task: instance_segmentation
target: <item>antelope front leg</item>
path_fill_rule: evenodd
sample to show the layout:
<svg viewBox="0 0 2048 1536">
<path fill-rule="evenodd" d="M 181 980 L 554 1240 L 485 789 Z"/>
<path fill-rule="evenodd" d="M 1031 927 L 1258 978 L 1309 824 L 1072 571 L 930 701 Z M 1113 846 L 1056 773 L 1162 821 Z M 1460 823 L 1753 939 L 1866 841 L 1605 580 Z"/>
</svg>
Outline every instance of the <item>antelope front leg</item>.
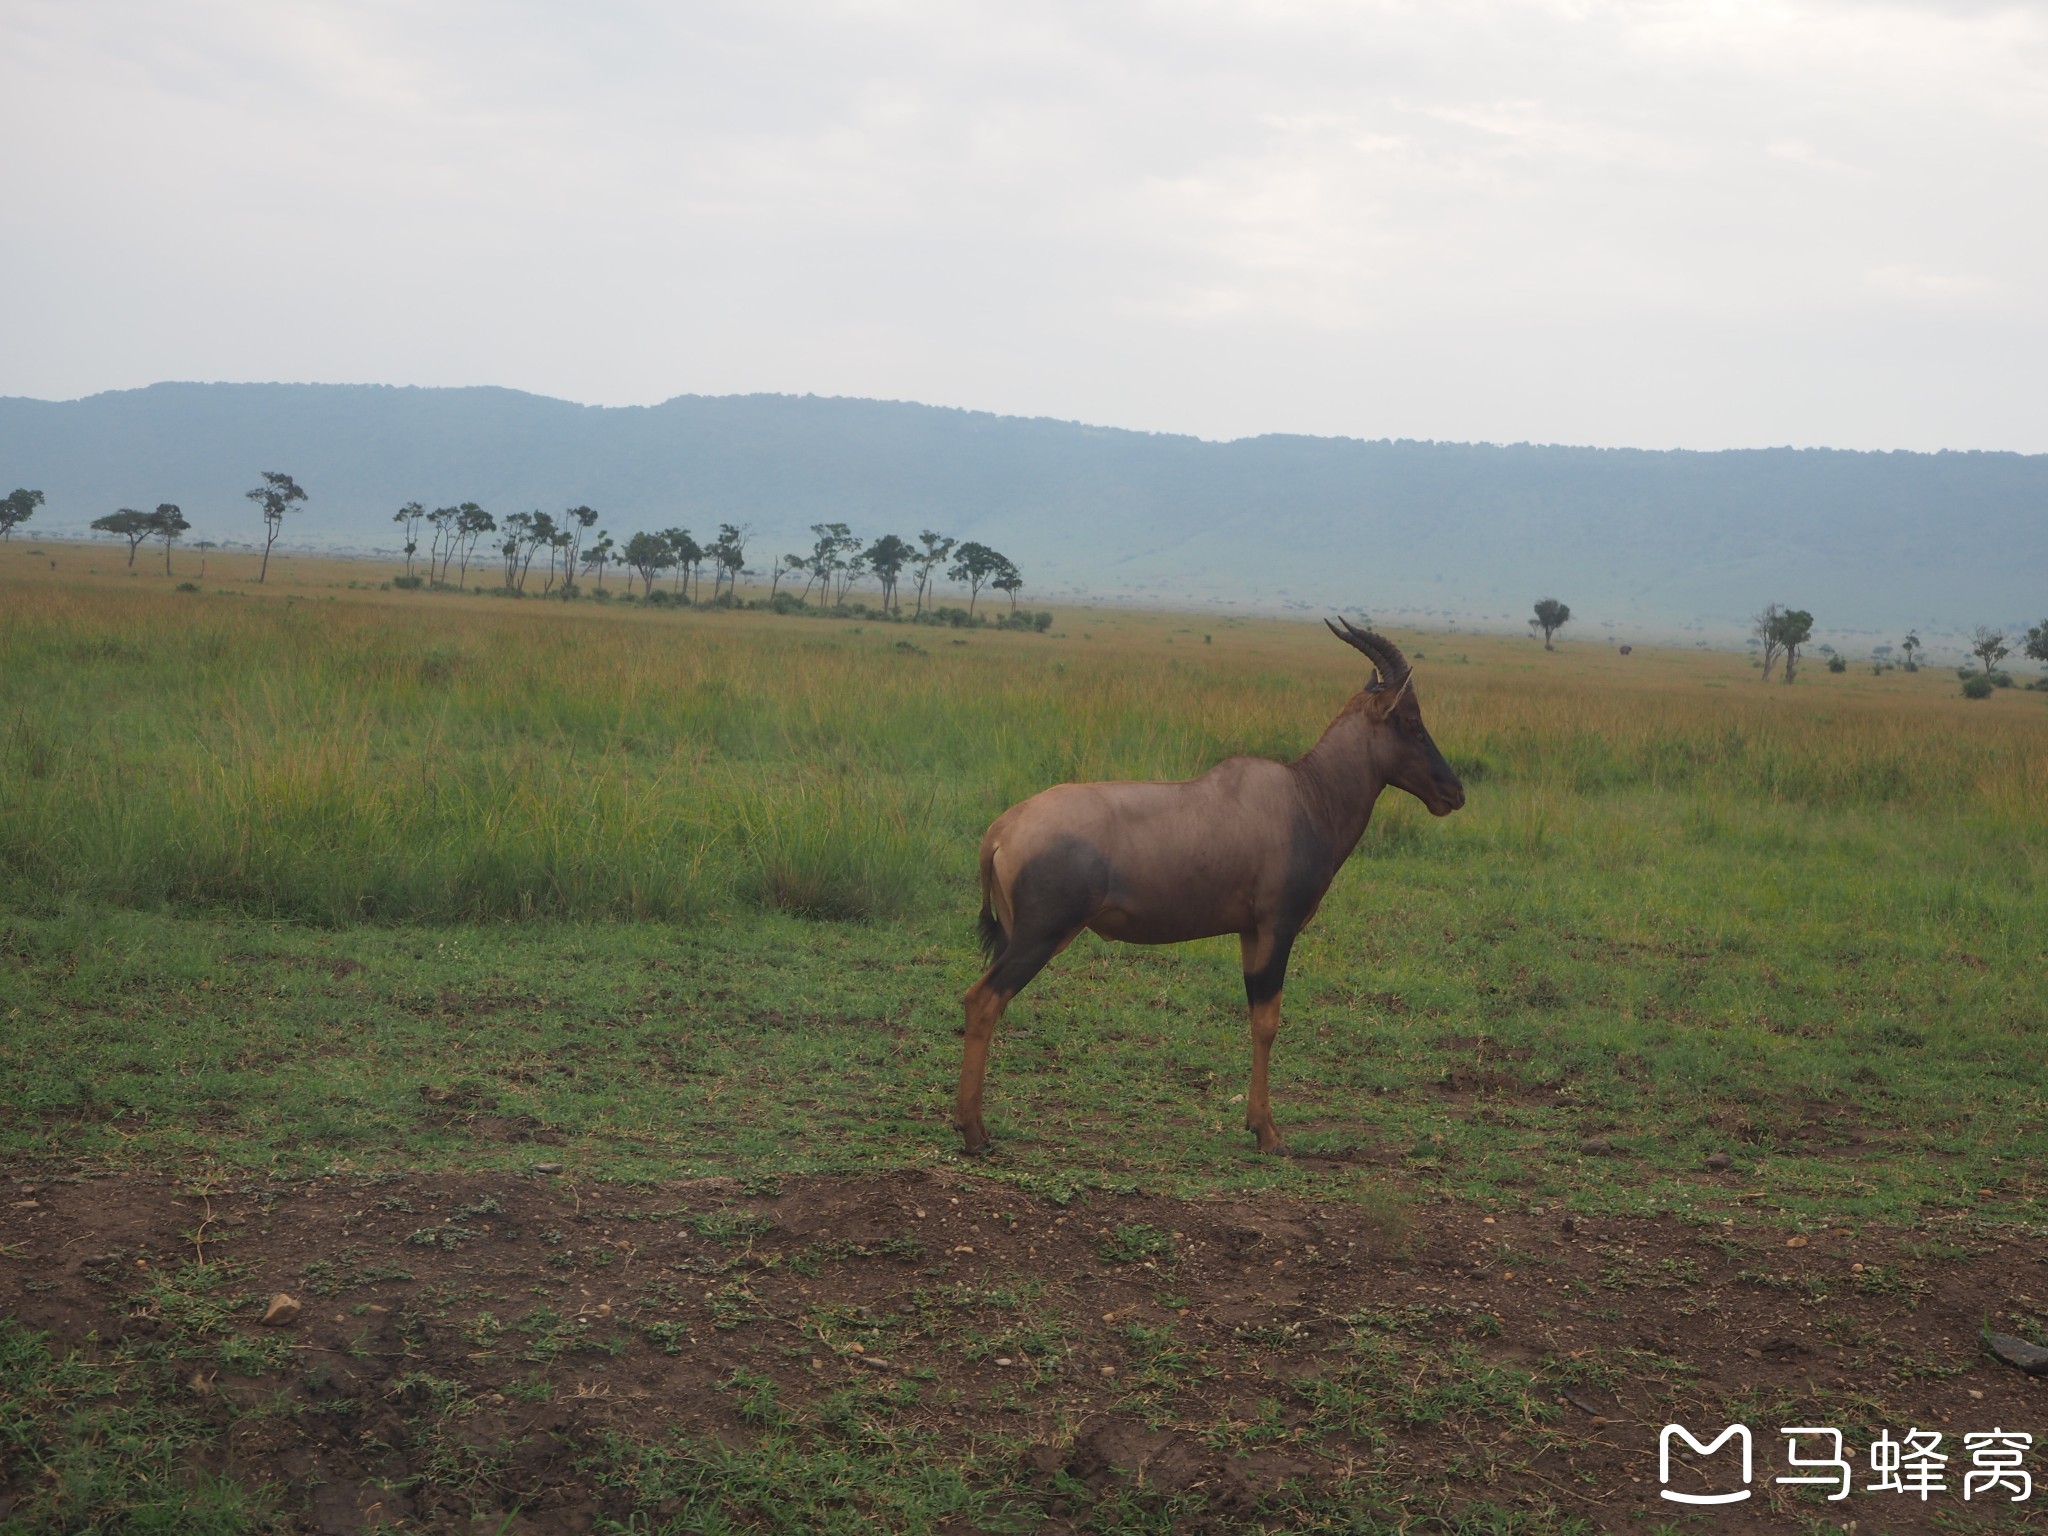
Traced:
<svg viewBox="0 0 2048 1536">
<path fill-rule="evenodd" d="M 1280 1026 L 1284 978 L 1293 939 L 1293 934 L 1263 933 L 1242 936 L 1243 971 L 1250 1013 L 1252 1064 L 1245 1123 L 1255 1136 L 1259 1153 L 1283 1156 L 1290 1155 L 1274 1124 L 1270 1104 L 1269 1069 L 1271 1049 Z"/>
</svg>

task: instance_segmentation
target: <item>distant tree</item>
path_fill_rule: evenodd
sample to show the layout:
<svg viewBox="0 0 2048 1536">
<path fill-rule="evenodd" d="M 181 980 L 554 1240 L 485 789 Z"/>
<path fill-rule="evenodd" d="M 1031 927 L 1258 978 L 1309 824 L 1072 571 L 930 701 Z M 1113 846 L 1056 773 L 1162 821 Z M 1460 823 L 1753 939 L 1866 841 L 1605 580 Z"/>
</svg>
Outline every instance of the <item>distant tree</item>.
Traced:
<svg viewBox="0 0 2048 1536">
<path fill-rule="evenodd" d="M 774 600 L 778 589 L 780 580 L 787 576 L 808 570 L 808 560 L 800 554 L 790 553 L 783 556 L 781 561 L 771 566 L 771 586 L 770 601 Z"/>
<path fill-rule="evenodd" d="M 432 532 L 428 578 L 430 585 L 437 586 L 444 584 L 447 571 L 453 560 L 459 540 L 460 508 L 451 506 L 437 508 L 426 517 Z"/>
<path fill-rule="evenodd" d="M 1982 672 L 1988 676 L 1997 671 L 1997 663 L 2010 653 L 2007 635 L 2004 631 L 1981 625 L 1974 630 L 1971 648 L 1972 653 L 1980 660 Z"/>
<path fill-rule="evenodd" d="M 2023 653 L 2035 660 L 2048 665 L 2048 619 L 2044 619 L 2041 623 L 2032 626 L 2025 633 L 2022 643 Z"/>
<path fill-rule="evenodd" d="M 573 573 L 573 565 L 570 560 L 577 538 L 577 530 L 564 526 L 556 526 L 549 536 L 548 543 L 549 558 L 545 571 L 542 597 L 551 594 L 559 566 L 566 585 Z"/>
<path fill-rule="evenodd" d="M 0 502 L 0 542 L 6 542 L 15 526 L 28 520 L 33 514 L 36 507 L 44 504 L 44 493 L 40 490 L 17 488 Z"/>
<path fill-rule="evenodd" d="M 565 600 L 574 594 L 574 574 L 578 564 L 583 540 L 590 529 L 595 526 L 599 513 L 587 506 L 581 505 L 565 510 L 561 526 L 568 536 L 566 551 L 563 557 L 564 585 Z"/>
<path fill-rule="evenodd" d="M 1017 597 L 1024 583 L 1022 575 L 1014 564 L 1005 557 L 1000 570 L 990 579 L 990 585 L 993 589 L 1004 592 L 1011 598 L 1011 613 L 1013 618 L 1017 610 Z"/>
<path fill-rule="evenodd" d="M 1782 648 L 1779 632 L 1783 611 L 1780 604 L 1772 601 L 1752 617 L 1752 639 L 1761 645 L 1762 657 L 1762 680 L 1769 682 L 1776 657 Z"/>
<path fill-rule="evenodd" d="M 417 500 L 406 504 L 394 514 L 393 521 L 401 525 L 406 559 L 405 574 L 409 577 L 412 573 L 413 560 L 418 548 L 417 530 L 420 523 L 427 515 L 423 505 Z"/>
<path fill-rule="evenodd" d="M 523 594 L 528 572 L 537 552 L 542 546 L 551 544 L 557 530 L 551 515 L 536 508 L 529 514 L 521 532 L 521 548 L 517 576 L 517 590 Z"/>
<path fill-rule="evenodd" d="M 1784 655 L 1784 681 L 1789 685 L 1795 678 L 1799 650 L 1812 636 L 1813 616 L 1804 610 L 1786 609 L 1779 614 L 1776 630 L 1778 643 Z"/>
<path fill-rule="evenodd" d="M 947 569 L 948 580 L 968 585 L 970 589 L 969 616 L 973 615 L 979 589 L 1010 564 L 1003 555 L 986 545 L 973 540 L 958 544 L 954 551 L 954 563 Z"/>
<path fill-rule="evenodd" d="M 695 572 L 706 556 L 706 551 L 694 538 L 688 529 L 670 528 L 662 534 L 669 544 L 677 573 L 677 587 L 679 591 L 687 591 L 695 586 Z M 696 593 L 688 592 L 694 602 Z"/>
<path fill-rule="evenodd" d="M 623 550 L 624 563 L 640 574 L 645 593 L 651 595 L 653 581 L 660 571 L 667 569 L 674 563 L 674 555 L 667 540 L 659 534 L 639 531 L 629 538 Z"/>
<path fill-rule="evenodd" d="M 834 606 L 844 606 L 850 586 L 867 573 L 867 556 L 855 539 L 853 547 L 847 550 L 837 569 L 837 589 Z"/>
<path fill-rule="evenodd" d="M 259 571 L 259 585 L 267 578 L 267 565 L 272 546 L 280 533 L 286 513 L 294 509 L 294 504 L 308 501 L 308 495 L 287 473 L 261 472 L 264 484 L 246 493 L 246 498 L 258 504 L 264 521 L 265 535 L 262 564 Z"/>
<path fill-rule="evenodd" d="M 94 520 L 89 526 L 94 530 L 125 539 L 128 544 L 128 564 L 132 569 L 139 544 L 153 535 L 157 531 L 153 514 L 136 509 L 122 508 L 113 513 Z"/>
<path fill-rule="evenodd" d="M 922 615 L 928 594 L 933 573 L 954 551 L 955 540 L 928 529 L 919 534 L 920 549 L 913 557 L 917 564 L 917 600 L 913 616 Z"/>
<path fill-rule="evenodd" d="M 803 564 L 805 579 L 802 602 L 811 601 L 811 588 L 817 588 L 817 602 L 824 608 L 831 606 L 831 580 L 846 563 L 846 552 L 861 546 L 852 529 L 842 522 L 812 522 L 811 527 L 811 552 Z"/>
<path fill-rule="evenodd" d="M 460 548 L 460 564 L 458 578 L 458 589 L 466 589 L 466 575 L 467 567 L 476 544 L 483 535 L 496 531 L 496 522 L 493 516 L 475 502 L 464 502 L 457 508 L 456 533 Z"/>
<path fill-rule="evenodd" d="M 191 526 L 178 505 L 166 503 L 159 505 L 151 515 L 151 534 L 163 541 L 166 576 L 172 574 L 171 557 L 172 546 Z"/>
<path fill-rule="evenodd" d="M 849 553 L 859 548 L 859 542 L 844 522 L 811 524 L 815 544 L 805 567 L 810 579 L 806 584 L 804 594 L 806 601 L 813 582 L 820 587 L 820 606 L 831 606 L 835 576 L 847 566 Z"/>
<path fill-rule="evenodd" d="M 498 531 L 505 535 L 496 548 L 504 562 L 503 589 L 508 592 L 513 591 L 524 537 L 530 527 L 530 514 L 521 512 L 508 515 Z"/>
<path fill-rule="evenodd" d="M 714 601 L 717 600 L 721 580 L 727 590 L 736 596 L 736 584 L 745 567 L 745 545 L 751 530 L 744 525 L 722 523 L 718 537 L 705 552 L 715 562 L 714 579 Z"/>
<path fill-rule="evenodd" d="M 596 578 L 596 589 L 600 594 L 603 590 L 602 581 L 603 573 L 613 554 L 615 542 L 607 532 L 600 530 L 598 539 L 581 554 L 581 561 L 585 568 L 593 572 Z"/>
<path fill-rule="evenodd" d="M 1534 605 L 1535 625 L 1542 633 L 1546 650 L 1554 650 L 1552 636 L 1569 621 L 1571 615 L 1569 606 L 1553 598 L 1544 598 Z"/>
<path fill-rule="evenodd" d="M 884 612 L 901 611 L 895 595 L 898 582 L 904 566 L 915 557 L 916 548 L 895 534 L 885 534 L 868 546 L 863 557 L 881 586 L 882 605 Z"/>
<path fill-rule="evenodd" d="M 1916 633 L 1909 632 L 1902 641 L 1900 647 L 1905 653 L 1904 671 L 1913 672 L 1919 670 L 1915 653 L 1922 648 L 1922 642 Z"/>
</svg>

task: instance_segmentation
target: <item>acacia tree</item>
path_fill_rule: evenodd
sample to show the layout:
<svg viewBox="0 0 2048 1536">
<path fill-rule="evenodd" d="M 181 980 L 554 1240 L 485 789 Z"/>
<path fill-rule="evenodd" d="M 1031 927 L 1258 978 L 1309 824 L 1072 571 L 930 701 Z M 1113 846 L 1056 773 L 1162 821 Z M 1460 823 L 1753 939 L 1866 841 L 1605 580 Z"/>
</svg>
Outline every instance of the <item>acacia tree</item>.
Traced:
<svg viewBox="0 0 2048 1536">
<path fill-rule="evenodd" d="M 1769 682 L 1775 659 L 1783 644 L 1778 634 L 1784 611 L 1778 603 L 1771 602 L 1753 616 L 1752 634 L 1762 647 L 1762 680 Z"/>
<path fill-rule="evenodd" d="M 862 557 L 880 583 L 884 612 L 901 611 L 896 598 L 896 590 L 902 569 L 915 555 L 915 548 L 897 535 L 885 534 L 868 546 Z"/>
<path fill-rule="evenodd" d="M 563 562 L 572 550 L 575 542 L 574 531 L 557 525 L 550 534 L 548 540 L 549 558 L 545 573 L 542 597 L 550 595 L 556 577 L 558 562 Z M 564 563 L 562 567 L 565 583 L 573 567 Z"/>
<path fill-rule="evenodd" d="M 456 534 L 460 547 L 460 564 L 458 578 L 458 590 L 466 589 L 466 570 L 475 546 L 482 535 L 494 531 L 497 525 L 493 516 L 475 502 L 464 502 L 457 508 Z"/>
<path fill-rule="evenodd" d="M 31 518 L 36 507 L 44 504 L 44 493 L 40 490 L 17 488 L 0 502 L 0 543 L 10 538 L 13 527 Z"/>
<path fill-rule="evenodd" d="M 432 530 L 428 578 L 430 585 L 439 586 L 445 582 L 446 572 L 453 560 L 456 550 L 461 512 L 457 506 L 439 507 L 427 516 L 427 521 Z"/>
<path fill-rule="evenodd" d="M 1795 680 L 1799 649 L 1811 638 L 1814 616 L 1803 610 L 1785 609 L 1777 616 L 1776 635 L 1784 656 L 1784 682 L 1789 685 Z"/>
<path fill-rule="evenodd" d="M 527 576 L 538 549 L 544 545 L 551 544 L 556 532 L 556 526 L 551 516 L 543 511 L 536 509 L 530 513 L 521 538 L 522 547 L 518 572 L 518 590 L 523 594 Z"/>
<path fill-rule="evenodd" d="M 715 562 L 714 577 L 714 602 L 717 601 L 721 580 L 727 592 L 736 597 L 737 580 L 745 566 L 745 545 L 751 531 L 747 526 L 722 523 L 717 537 L 705 553 Z"/>
<path fill-rule="evenodd" d="M 820 606 L 831 606 L 835 576 L 847 567 L 849 553 L 857 549 L 860 543 L 844 522 L 811 524 L 815 540 L 812 554 L 805 567 L 812 579 L 806 583 L 805 596 L 807 600 L 812 580 L 820 586 Z"/>
<path fill-rule="evenodd" d="M 128 544 L 128 565 L 132 569 L 139 544 L 154 534 L 156 529 L 154 515 L 137 509 L 121 508 L 114 513 L 94 520 L 89 526 L 94 530 L 125 539 Z"/>
<path fill-rule="evenodd" d="M 1552 636 L 1570 620 L 1571 614 L 1568 605 L 1554 598 L 1545 597 L 1534 604 L 1534 624 L 1542 633 L 1546 650 L 1554 650 Z"/>
<path fill-rule="evenodd" d="M 261 473 L 264 484 L 248 491 L 246 498 L 258 504 L 264 521 L 265 537 L 262 564 L 259 571 L 259 585 L 266 579 L 268 558 L 275 541 L 281 532 L 284 517 L 295 505 L 308 500 L 308 495 L 288 474 L 266 471 Z"/>
<path fill-rule="evenodd" d="M 603 590 L 602 579 L 605 568 L 610 561 L 616 543 L 606 531 L 600 530 L 597 541 L 589 546 L 581 556 L 582 564 L 596 575 L 596 589 L 600 594 Z"/>
<path fill-rule="evenodd" d="M 692 601 L 696 600 L 696 573 L 707 552 L 687 529 L 671 528 L 662 533 L 671 548 L 677 573 L 677 589 L 689 595 Z"/>
<path fill-rule="evenodd" d="M 867 554 L 856 547 L 849 550 L 845 558 L 840 564 L 837 574 L 837 588 L 834 606 L 844 606 L 850 587 L 867 572 Z"/>
<path fill-rule="evenodd" d="M 639 573 L 646 594 L 651 595 L 653 581 L 659 572 L 669 568 L 674 562 L 674 556 L 667 540 L 662 535 L 639 531 L 631 536 L 624 547 L 623 556 L 624 563 Z"/>
<path fill-rule="evenodd" d="M 1900 647 L 1905 653 L 1904 671 L 1914 672 L 1919 669 L 1914 655 L 1922 646 L 1922 642 L 1916 633 L 1909 632 L 1902 641 Z"/>
<path fill-rule="evenodd" d="M 565 600 L 574 594 L 574 573 L 577 565 L 584 536 L 595 525 L 598 515 L 595 509 L 582 505 L 566 510 L 562 526 L 567 536 L 563 567 Z"/>
<path fill-rule="evenodd" d="M 923 530 L 919 536 L 920 549 L 913 558 L 917 561 L 918 595 L 913 617 L 922 615 L 934 570 L 953 553 L 955 541 L 932 530 Z"/>
<path fill-rule="evenodd" d="M 152 528 L 151 534 L 163 540 L 166 576 L 172 574 L 171 557 L 172 546 L 191 526 L 177 504 L 160 504 L 151 515 Z"/>
<path fill-rule="evenodd" d="M 1012 617 L 1016 614 L 1018 593 L 1024 583 L 1024 579 L 1013 562 L 1004 557 L 1001 569 L 992 577 L 989 584 L 993 589 L 1004 592 L 1010 597 Z"/>
<path fill-rule="evenodd" d="M 418 548 L 417 533 L 419 524 L 427 515 L 423 505 L 417 500 L 406 504 L 395 513 L 392 520 L 401 526 L 403 536 L 405 540 L 404 551 L 406 558 L 405 576 L 411 577 L 414 556 Z"/>
<path fill-rule="evenodd" d="M 966 541 L 958 545 L 954 552 L 954 562 L 947 570 L 947 579 L 970 586 L 969 617 L 973 615 L 979 590 L 1009 564 L 1006 558 L 992 548 L 977 541 Z"/>
<path fill-rule="evenodd" d="M 497 548 L 504 561 L 503 588 L 508 592 L 514 590 L 514 581 L 519 568 L 520 554 L 525 536 L 530 529 L 531 514 L 525 513 L 509 514 L 500 530 L 506 535 Z"/>
<path fill-rule="evenodd" d="M 2041 623 L 2032 626 L 2026 631 L 2022 641 L 2022 648 L 2025 655 L 2037 661 L 2048 664 L 2048 619 L 2044 619 Z"/>
<path fill-rule="evenodd" d="M 772 604 L 781 581 L 785 576 L 808 570 L 808 562 L 803 555 L 791 553 L 783 556 L 781 561 L 771 565 L 771 587 L 770 600 Z"/>
<path fill-rule="evenodd" d="M 1972 654 L 1979 659 L 1983 673 L 1988 676 L 1996 671 L 1997 663 L 2010 653 L 2006 632 L 1981 625 L 1974 632 L 1971 648 Z"/>
</svg>

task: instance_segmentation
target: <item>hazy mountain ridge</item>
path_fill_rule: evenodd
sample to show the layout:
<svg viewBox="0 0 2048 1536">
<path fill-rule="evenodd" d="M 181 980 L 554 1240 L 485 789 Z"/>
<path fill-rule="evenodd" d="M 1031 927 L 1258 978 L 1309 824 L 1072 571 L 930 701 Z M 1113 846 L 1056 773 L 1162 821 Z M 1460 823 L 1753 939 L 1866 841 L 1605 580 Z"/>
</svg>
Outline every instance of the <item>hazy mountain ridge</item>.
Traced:
<svg viewBox="0 0 2048 1536">
<path fill-rule="evenodd" d="M 1564 597 L 1585 627 L 1728 630 L 1771 597 L 1812 609 L 1824 634 L 2040 619 L 2048 602 L 2048 455 L 1768 449 L 1716 453 L 1264 436 L 1225 443 L 896 402 L 785 396 L 680 397 L 653 407 L 595 408 L 504 389 L 262 384 L 163 384 L 63 403 L 0 398 L 0 481 L 43 488 L 49 502 L 22 534 L 74 532 L 115 507 L 179 502 L 200 538 L 251 540 L 259 522 L 242 494 L 265 468 L 294 473 L 313 498 L 287 525 L 286 541 L 301 546 L 392 547 L 396 506 L 476 500 L 497 513 L 590 503 L 616 536 L 640 527 L 752 523 L 758 562 L 807 546 L 809 523 L 842 519 L 866 534 L 934 528 L 991 542 L 1019 561 L 1039 602 L 1074 593 L 1271 608 L 1292 605 L 1519 625 L 1536 596 Z"/>
</svg>

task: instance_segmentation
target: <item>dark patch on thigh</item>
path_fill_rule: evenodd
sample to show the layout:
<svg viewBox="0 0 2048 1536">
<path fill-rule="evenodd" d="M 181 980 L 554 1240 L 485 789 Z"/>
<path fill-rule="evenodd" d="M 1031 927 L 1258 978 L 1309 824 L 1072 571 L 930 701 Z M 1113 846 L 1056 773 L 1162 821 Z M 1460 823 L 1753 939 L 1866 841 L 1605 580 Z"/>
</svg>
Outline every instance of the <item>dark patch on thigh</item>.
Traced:
<svg viewBox="0 0 2048 1536">
<path fill-rule="evenodd" d="M 1111 868 L 1107 857 L 1088 841 L 1072 836 L 1055 839 L 1018 870 L 1009 891 L 1013 922 L 1012 943 L 1032 938 L 1065 939 L 1085 925 L 1102 908 L 1111 883 Z"/>
</svg>

